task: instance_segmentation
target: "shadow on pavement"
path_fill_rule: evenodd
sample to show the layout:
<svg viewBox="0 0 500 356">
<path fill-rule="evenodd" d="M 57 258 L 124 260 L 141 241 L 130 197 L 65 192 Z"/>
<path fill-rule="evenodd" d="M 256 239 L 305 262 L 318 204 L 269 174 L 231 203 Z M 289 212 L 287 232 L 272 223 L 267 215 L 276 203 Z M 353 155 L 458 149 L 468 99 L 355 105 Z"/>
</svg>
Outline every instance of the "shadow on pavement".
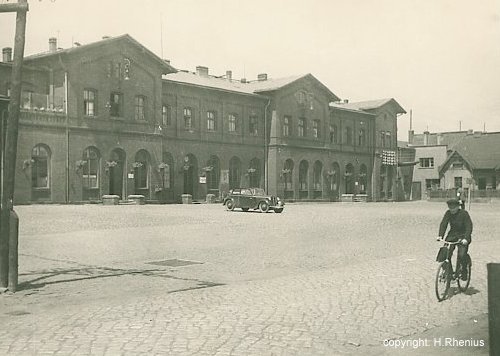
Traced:
<svg viewBox="0 0 500 356">
<path fill-rule="evenodd" d="M 172 291 L 168 293 L 220 286 L 225 284 L 198 280 L 194 279 L 176 277 L 165 273 L 167 271 L 160 269 L 148 269 L 144 270 L 138 269 L 119 269 L 103 267 L 81 267 L 79 268 L 57 268 L 49 270 L 20 274 L 20 277 L 27 276 L 38 276 L 38 277 L 22 282 L 18 285 L 18 291 L 40 290 L 40 289 L 50 285 L 55 285 L 63 283 L 70 283 L 80 281 L 85 281 L 106 278 L 137 275 L 145 277 L 164 278 L 198 283 L 195 286 Z"/>
<path fill-rule="evenodd" d="M 457 286 L 453 287 L 450 287 L 449 294 L 448 292 L 449 298 L 449 299 L 453 298 L 456 295 L 462 294 L 470 296 L 470 295 L 474 295 L 480 293 L 481 291 L 473 287 L 469 287 L 465 292 L 460 292 Z"/>
</svg>

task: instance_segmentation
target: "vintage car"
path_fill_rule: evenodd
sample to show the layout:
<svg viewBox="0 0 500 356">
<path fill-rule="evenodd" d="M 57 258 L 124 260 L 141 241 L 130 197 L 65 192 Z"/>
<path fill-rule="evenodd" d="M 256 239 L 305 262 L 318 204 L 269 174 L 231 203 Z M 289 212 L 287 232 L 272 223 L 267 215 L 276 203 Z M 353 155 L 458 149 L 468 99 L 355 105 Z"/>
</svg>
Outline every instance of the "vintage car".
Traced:
<svg viewBox="0 0 500 356">
<path fill-rule="evenodd" d="M 229 191 L 229 195 L 223 200 L 223 205 L 225 205 L 227 209 L 231 211 L 236 208 L 240 208 L 245 212 L 250 209 L 259 210 L 264 213 L 273 210 L 277 213 L 281 213 L 284 208 L 284 202 L 279 197 L 267 195 L 263 188 L 239 188 L 237 189 L 233 189 Z"/>
</svg>

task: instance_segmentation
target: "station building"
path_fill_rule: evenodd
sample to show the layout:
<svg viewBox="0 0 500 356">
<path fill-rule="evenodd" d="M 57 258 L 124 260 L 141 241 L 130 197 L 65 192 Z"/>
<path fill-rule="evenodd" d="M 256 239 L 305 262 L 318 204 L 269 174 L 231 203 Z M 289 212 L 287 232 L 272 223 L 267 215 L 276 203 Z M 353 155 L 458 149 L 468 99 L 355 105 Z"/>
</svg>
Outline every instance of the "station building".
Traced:
<svg viewBox="0 0 500 356">
<path fill-rule="evenodd" d="M 234 187 L 261 187 L 288 200 L 352 201 L 357 199 L 373 201 L 393 199 L 397 180 L 396 166 L 383 160 L 384 155 L 397 151 L 397 118 L 406 111 L 393 98 L 354 103 L 342 100 L 311 74 L 273 79 L 262 73 L 255 80 L 233 79 L 231 70 L 219 75 L 210 74 L 208 67 L 198 66 L 194 72 L 175 69 L 169 62 L 158 57 L 128 34 L 66 49 L 58 48 L 55 38 L 49 39 L 49 51 L 26 57 L 23 65 L 22 96 L 16 175 L 15 204 L 44 202 L 67 203 L 100 201 L 103 195 L 114 194 L 125 200 L 131 194 L 141 194 L 150 202 L 179 202 L 182 194 L 191 194 L 194 200 L 204 200 L 208 193 L 220 198 Z M 12 50 L 4 47 L 0 71 L 0 94 L 9 97 Z"/>
</svg>

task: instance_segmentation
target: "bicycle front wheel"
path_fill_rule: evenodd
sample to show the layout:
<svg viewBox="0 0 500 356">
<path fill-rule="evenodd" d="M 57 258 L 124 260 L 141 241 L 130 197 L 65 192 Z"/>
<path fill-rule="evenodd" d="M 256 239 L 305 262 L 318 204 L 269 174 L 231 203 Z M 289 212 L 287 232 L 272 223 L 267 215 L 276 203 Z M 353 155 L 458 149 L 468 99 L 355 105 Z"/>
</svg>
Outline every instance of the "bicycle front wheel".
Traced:
<svg viewBox="0 0 500 356">
<path fill-rule="evenodd" d="M 466 266 L 467 272 L 467 279 L 463 280 L 462 277 L 462 271 L 459 275 L 458 281 L 457 279 L 458 288 L 461 292 L 465 292 L 468 288 L 470 283 L 471 277 L 471 266 L 472 264 L 470 256 L 467 253 L 466 257 L 466 261 L 467 267 Z"/>
<path fill-rule="evenodd" d="M 435 290 L 438 301 L 443 301 L 447 297 L 450 286 L 451 278 L 450 267 L 449 262 L 445 261 L 439 264 L 436 276 L 435 286 Z"/>
</svg>

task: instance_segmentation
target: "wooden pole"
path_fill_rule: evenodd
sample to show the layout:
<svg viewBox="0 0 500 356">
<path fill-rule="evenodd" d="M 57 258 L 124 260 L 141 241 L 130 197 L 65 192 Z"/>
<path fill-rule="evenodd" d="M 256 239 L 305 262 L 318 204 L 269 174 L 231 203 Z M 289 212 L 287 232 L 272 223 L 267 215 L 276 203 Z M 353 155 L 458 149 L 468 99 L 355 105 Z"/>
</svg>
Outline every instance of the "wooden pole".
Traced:
<svg viewBox="0 0 500 356">
<path fill-rule="evenodd" d="M 9 109 L 4 157 L 3 188 L 1 200 L 0 229 L 0 287 L 5 287 L 8 285 L 9 258 L 9 223 L 13 202 L 15 178 L 15 169 L 17 154 L 18 127 L 20 110 L 21 94 L 21 86 L 22 68 L 24 53 L 25 40 L 27 0 L 19 0 L 16 22 L 14 53 L 11 78 L 11 95 L 9 105 Z M 1 7 L 5 10 L 5 4 Z"/>
<path fill-rule="evenodd" d="M 19 3 L 5 4 L 1 4 L 0 7 L 0 13 L 9 12 L 24 12 L 28 11 L 28 3 L 25 1 L 19 1 Z"/>
</svg>

